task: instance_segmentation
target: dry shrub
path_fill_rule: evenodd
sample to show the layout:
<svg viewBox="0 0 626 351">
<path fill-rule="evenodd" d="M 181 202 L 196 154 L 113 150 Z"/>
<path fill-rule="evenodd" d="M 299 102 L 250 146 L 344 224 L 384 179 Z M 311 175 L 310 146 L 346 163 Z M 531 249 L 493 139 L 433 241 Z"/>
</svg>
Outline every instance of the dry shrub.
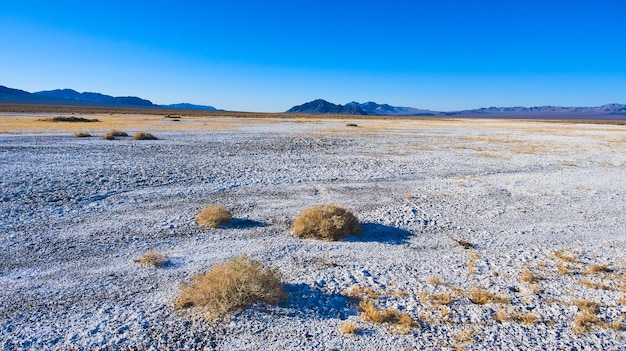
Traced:
<svg viewBox="0 0 626 351">
<path fill-rule="evenodd" d="M 131 138 L 134 140 L 158 140 L 158 138 L 150 133 L 138 132 Z"/>
<path fill-rule="evenodd" d="M 203 226 L 208 227 L 217 228 L 232 221 L 232 215 L 230 211 L 226 208 L 222 206 L 216 205 L 209 205 L 201 210 L 196 219 L 197 223 Z"/>
<path fill-rule="evenodd" d="M 567 250 L 563 250 L 555 252 L 554 255 L 557 258 L 563 261 L 571 263 L 579 263 L 579 255 L 577 255 L 570 250 L 571 249 L 565 249 Z"/>
<path fill-rule="evenodd" d="M 348 209 L 335 205 L 317 205 L 306 209 L 293 221 L 292 232 L 297 238 L 306 239 L 317 239 L 329 241 L 339 240 L 348 236 L 360 234 L 360 226 L 356 217 Z"/>
<path fill-rule="evenodd" d="M 586 269 L 585 273 L 588 274 L 608 273 L 614 272 L 613 271 L 608 265 L 598 264 L 592 264 Z"/>
<path fill-rule="evenodd" d="M 407 334 L 416 323 L 411 316 L 405 313 L 401 312 L 394 308 L 382 309 L 376 308 L 373 302 L 367 299 L 362 299 L 358 306 L 359 309 L 362 313 L 362 318 L 366 321 L 378 324 L 383 324 L 383 323 L 391 325 L 392 331 L 401 334 Z"/>
<path fill-rule="evenodd" d="M 74 136 L 79 138 L 84 137 L 90 137 L 91 135 L 90 133 L 81 131 L 79 132 L 74 133 Z"/>
<path fill-rule="evenodd" d="M 112 130 L 108 132 L 103 136 L 104 141 L 105 140 L 114 140 L 116 136 L 117 137 L 126 137 L 129 135 L 125 132 L 116 130 Z"/>
<path fill-rule="evenodd" d="M 510 303 L 510 297 L 500 296 L 482 288 L 478 288 L 474 287 L 467 293 L 469 299 L 472 303 L 481 305 L 489 303 Z"/>
<path fill-rule="evenodd" d="M 366 296 L 370 298 L 371 299 L 376 299 L 380 298 L 380 292 L 376 291 L 369 287 L 362 287 L 357 284 L 355 284 L 348 289 L 347 288 L 345 292 L 348 297 L 355 298 Z"/>
<path fill-rule="evenodd" d="M 137 258 L 139 259 L 133 260 L 137 263 L 155 268 L 161 267 L 166 264 L 168 260 L 166 255 L 160 252 L 156 251 L 150 251 Z"/>
<path fill-rule="evenodd" d="M 351 127 L 357 127 L 359 126 L 355 123 L 347 123 L 346 126 Z"/>
<path fill-rule="evenodd" d="M 42 119 L 43 121 L 58 122 L 69 122 L 73 123 L 78 122 L 99 122 L 99 120 L 97 119 L 90 119 L 79 117 L 57 116 L 59 117 L 55 117 L 46 119 Z"/>
<path fill-rule="evenodd" d="M 278 271 L 265 268 L 261 262 L 252 260 L 247 255 L 233 256 L 224 263 L 214 265 L 206 274 L 198 274 L 194 276 L 191 282 L 182 285 L 179 295 L 175 303 L 176 308 L 185 308 L 195 306 L 206 310 L 207 319 L 215 319 L 230 311 L 244 307 L 254 302 L 260 301 L 272 304 L 284 301 L 287 295 L 283 288 Z"/>
<path fill-rule="evenodd" d="M 528 264 L 520 274 L 520 280 L 523 282 L 529 283 L 530 284 L 535 283 L 543 278 L 539 275 L 535 274 L 530 270 L 530 268 Z"/>
<path fill-rule="evenodd" d="M 580 284 L 589 288 L 600 290 L 609 290 L 613 289 L 610 286 L 600 283 L 592 281 L 586 278 L 585 278 L 580 281 Z"/>
<path fill-rule="evenodd" d="M 600 306 L 598 303 L 592 301 L 584 300 L 578 300 L 573 302 L 577 307 L 580 311 L 574 316 L 573 325 L 573 332 L 578 335 L 585 334 L 589 332 L 593 326 L 597 326 L 602 328 L 606 328 L 607 326 L 597 315 L 598 310 Z"/>
<path fill-rule="evenodd" d="M 445 285 L 445 284 L 441 278 L 437 276 L 432 276 L 428 278 L 427 277 L 426 281 L 428 284 L 435 285 Z"/>
<path fill-rule="evenodd" d="M 430 301 L 436 304 L 443 305 L 447 305 L 453 302 L 454 300 L 452 296 L 449 293 L 445 292 L 444 293 L 436 294 L 432 294 L 430 297 Z"/>
<path fill-rule="evenodd" d="M 343 322 L 338 325 L 339 330 L 344 334 L 351 335 L 353 335 L 359 332 L 359 329 L 355 323 L 351 321 L 346 321 L 348 322 Z"/>
</svg>

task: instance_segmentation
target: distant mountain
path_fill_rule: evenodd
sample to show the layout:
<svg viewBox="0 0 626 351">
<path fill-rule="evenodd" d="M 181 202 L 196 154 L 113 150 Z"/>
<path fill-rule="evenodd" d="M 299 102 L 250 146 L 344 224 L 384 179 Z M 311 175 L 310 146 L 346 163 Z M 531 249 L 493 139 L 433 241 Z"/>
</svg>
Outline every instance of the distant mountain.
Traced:
<svg viewBox="0 0 626 351">
<path fill-rule="evenodd" d="M 313 101 L 305 103 L 301 105 L 295 106 L 289 109 L 286 113 L 316 114 L 334 114 L 357 115 L 367 115 L 367 113 L 357 106 L 352 105 L 350 106 L 337 105 L 321 99 L 318 99 Z"/>
<path fill-rule="evenodd" d="M 196 105 L 187 103 L 183 103 L 167 105 L 157 105 L 148 100 L 132 96 L 115 97 L 93 92 L 86 92 L 80 93 L 72 89 L 60 89 L 36 92 L 32 93 L 25 91 L 6 87 L 0 85 L 0 103 L 36 104 L 55 105 L 68 105 L 85 106 L 108 107 L 125 108 L 123 107 L 138 108 L 155 108 L 176 109 L 199 110 L 213 111 L 218 109 L 212 106 Z"/>
<path fill-rule="evenodd" d="M 174 109 L 195 110 L 215 111 L 219 111 L 218 109 L 212 106 L 202 105 L 198 105 L 187 103 L 179 103 L 177 104 L 161 105 L 161 107 Z"/>
<path fill-rule="evenodd" d="M 124 97 L 115 97 L 98 93 L 88 92 L 80 93 L 71 89 L 58 89 L 56 90 L 35 92 L 33 95 L 62 99 L 70 101 L 91 103 L 99 105 L 118 107 L 124 106 L 127 107 L 157 107 L 151 101 L 132 96 Z"/>
<path fill-rule="evenodd" d="M 359 108 L 365 112 L 369 115 L 390 116 L 412 116 L 437 115 L 442 113 L 433 111 L 408 107 L 397 107 L 386 104 L 378 104 L 374 102 L 359 103 L 354 101 L 345 105 L 348 106 L 354 106 Z"/>
<path fill-rule="evenodd" d="M 443 113 L 443 115 L 450 116 L 470 116 L 493 117 L 503 117 L 536 118 L 545 117 L 560 118 L 564 117 L 569 118 L 583 118 L 590 117 L 619 118 L 619 116 L 626 116 L 626 105 L 613 103 L 595 107 L 573 107 L 551 106 L 525 107 L 494 107 L 448 112 Z"/>
<path fill-rule="evenodd" d="M 441 112 L 409 107 L 397 107 L 386 104 L 378 104 L 374 102 L 359 103 L 354 101 L 342 106 L 318 99 L 304 104 L 292 107 L 286 113 L 325 114 L 344 114 L 386 116 L 440 116 L 496 118 L 561 119 L 626 119 L 626 105 L 613 103 L 595 107 L 572 107 L 550 106 L 528 107 L 493 107 L 447 112 Z"/>
</svg>

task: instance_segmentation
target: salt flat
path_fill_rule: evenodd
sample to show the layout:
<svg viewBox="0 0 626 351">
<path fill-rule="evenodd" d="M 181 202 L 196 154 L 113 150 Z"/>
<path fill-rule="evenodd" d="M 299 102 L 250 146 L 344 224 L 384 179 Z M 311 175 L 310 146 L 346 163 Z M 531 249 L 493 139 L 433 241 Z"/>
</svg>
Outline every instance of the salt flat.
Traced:
<svg viewBox="0 0 626 351">
<path fill-rule="evenodd" d="M 40 122 L 40 116 L 2 115 L 0 121 L 0 343 L 4 350 L 141 349 L 289 350 L 296 349 L 344 350 L 483 349 L 626 349 L 626 171 L 626 126 L 502 120 L 319 119 L 185 118 L 176 123 L 158 116 L 95 116 L 103 121 L 98 125 Z M 174 310 L 173 303 L 183 282 L 232 256 L 244 253 L 281 272 L 291 298 L 279 306 L 256 304 L 216 322 L 205 322 L 200 311 Z M 295 239 L 290 233 L 291 221 L 307 206 L 336 202 L 349 208 L 361 221 L 364 234 L 335 243 Z M 378 292 L 375 304 L 381 308 L 394 307 L 411 315 L 418 323 L 406 334 L 394 332 L 393 326 L 365 322 L 348 292 L 354 285 Z M 223 229 L 204 229 L 193 222 L 200 208 L 215 202 L 231 209 L 236 220 Z M 160 140 L 76 138 L 71 133 L 82 129 L 98 137 L 111 128 L 154 133 Z M 171 263 L 158 270 L 138 265 L 133 260 L 153 248 L 167 254 Z M 510 299 L 508 303 L 473 304 L 468 295 L 472 289 L 482 289 Z M 581 301 L 597 304 L 594 321 L 582 333 L 574 322 L 581 313 Z M 344 335 L 337 326 L 351 320 L 361 329 L 356 335 Z M 448 293 L 453 300 L 443 305 L 432 297 Z"/>
</svg>

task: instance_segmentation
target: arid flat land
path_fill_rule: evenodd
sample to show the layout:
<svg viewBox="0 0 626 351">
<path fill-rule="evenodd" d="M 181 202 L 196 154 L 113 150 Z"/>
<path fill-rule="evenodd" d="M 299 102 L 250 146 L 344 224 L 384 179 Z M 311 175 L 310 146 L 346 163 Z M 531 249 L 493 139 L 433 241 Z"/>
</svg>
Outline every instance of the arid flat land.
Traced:
<svg viewBox="0 0 626 351">
<path fill-rule="evenodd" d="M 0 340 L 3 350 L 141 350 L 318 349 L 322 350 L 505 349 L 626 349 L 626 126 L 617 123 L 597 124 L 578 122 L 421 118 L 392 119 L 238 114 L 182 115 L 52 111 L 45 113 L 22 112 L 0 113 Z M 213 265 L 243 253 L 280 272 L 290 299 L 278 305 L 255 304 L 216 321 L 206 321 L 201 310 L 173 308 L 181 285 Z M 309 205 L 343 204 L 359 218 L 363 234 L 335 242 L 295 239 L 290 232 L 291 222 Z M 236 219 L 229 225 L 218 229 L 200 227 L 194 220 L 201 208 L 214 203 L 228 207 Z M 411 317 L 412 324 L 380 323 L 368 319 L 358 302 L 364 299 L 381 311 L 394 309 Z M 152 249 L 167 255 L 168 263 L 160 268 L 145 267 L 134 260 Z M 105 141 L 100 137 L 113 129 L 133 134 L 140 131 L 154 134 L 159 140 L 141 141 L 123 137 Z M 100 122 L 52 122 L 43 120 L 60 116 L 91 118 Z M 345 324 L 354 324 L 356 333 L 346 333 Z M 93 136 L 77 138 L 74 133 L 83 131 Z"/>
</svg>

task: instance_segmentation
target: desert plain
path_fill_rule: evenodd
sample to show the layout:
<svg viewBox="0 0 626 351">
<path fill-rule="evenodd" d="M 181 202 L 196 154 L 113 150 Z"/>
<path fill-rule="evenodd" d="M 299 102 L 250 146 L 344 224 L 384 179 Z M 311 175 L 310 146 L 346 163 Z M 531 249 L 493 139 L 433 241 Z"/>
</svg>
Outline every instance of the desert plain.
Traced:
<svg viewBox="0 0 626 351">
<path fill-rule="evenodd" d="M 129 114 L 90 114 L 79 116 L 100 120 L 92 123 L 48 122 L 43 120 L 60 114 L 1 113 L 0 118 L 0 341 L 3 350 L 409 350 L 421 349 L 486 350 L 626 349 L 626 125 L 577 122 L 479 119 L 266 117 L 133 115 Z M 182 284 L 216 264 L 242 253 L 280 272 L 289 299 L 277 305 L 256 303 L 215 320 L 207 320 L 201 309 L 175 309 L 174 304 Z M 302 210 L 316 204 L 341 204 L 356 214 L 363 234 L 334 242 L 296 239 L 290 232 L 291 223 Z M 207 204 L 221 204 L 233 212 L 234 222 L 221 228 L 203 228 L 195 222 L 196 215 Z M 365 299 L 381 310 L 394 309 L 411 317 L 411 324 L 377 323 L 365 318 L 358 302 Z M 123 137 L 104 141 L 101 136 L 111 129 L 152 133 L 160 139 L 144 141 Z M 157 269 L 134 262 L 151 249 L 165 254 L 169 262 Z M 88 132 L 92 137 L 74 137 L 78 131 Z M 357 329 L 346 333 L 347 323 Z"/>
</svg>

